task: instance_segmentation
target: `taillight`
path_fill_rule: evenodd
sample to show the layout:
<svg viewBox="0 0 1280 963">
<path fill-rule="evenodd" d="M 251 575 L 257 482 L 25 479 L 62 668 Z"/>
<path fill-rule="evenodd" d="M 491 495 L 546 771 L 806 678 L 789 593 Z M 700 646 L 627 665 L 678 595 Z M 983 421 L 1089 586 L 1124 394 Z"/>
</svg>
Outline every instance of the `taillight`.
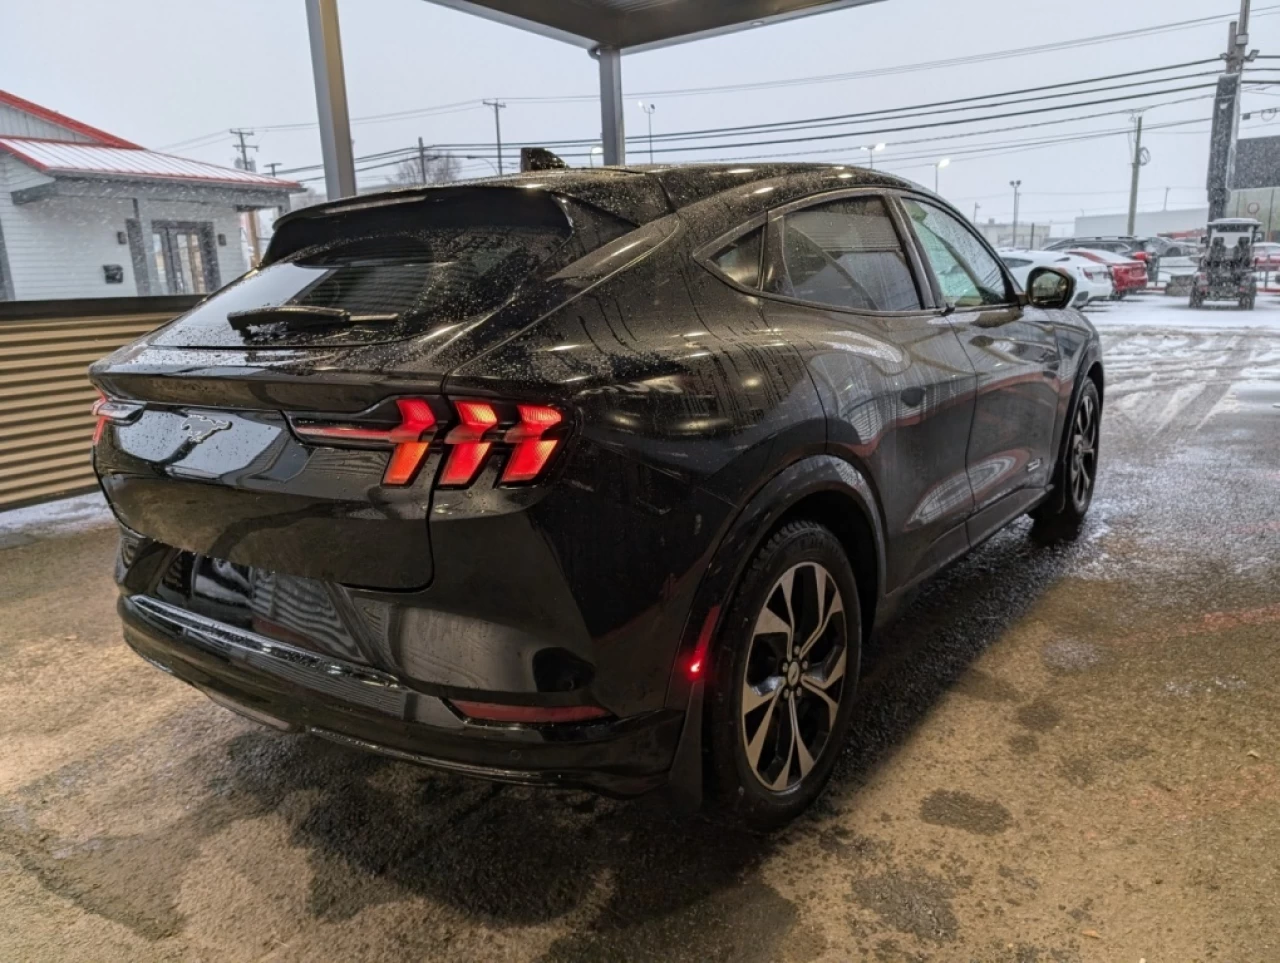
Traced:
<svg viewBox="0 0 1280 963">
<path fill-rule="evenodd" d="M 401 423 L 392 428 L 376 427 L 354 422 L 341 423 L 293 420 L 294 431 L 303 439 L 337 447 L 393 447 L 382 483 L 399 487 L 411 484 L 435 446 L 443 451 L 444 461 L 437 483 L 446 487 L 465 487 L 474 483 L 496 447 L 510 452 L 499 479 L 500 485 L 531 483 L 543 475 L 562 441 L 564 416 L 558 409 L 549 406 L 459 399 L 450 403 L 457 419 L 447 431 L 436 430 L 449 422 L 443 398 L 434 403 L 418 398 L 396 399 Z"/>
<path fill-rule="evenodd" d="M 295 430 L 301 437 L 340 446 L 346 443 L 388 445 L 394 447 L 383 478 L 383 484 L 390 486 L 405 486 L 411 483 L 427 456 L 436 421 L 430 405 L 422 399 L 406 398 L 395 401 L 401 420 L 395 427 L 384 429 L 347 425 L 300 422 L 294 425 Z"/>
<path fill-rule="evenodd" d="M 101 409 L 107 400 L 105 395 L 99 392 L 99 397 L 94 403 L 91 410 L 92 415 L 96 418 L 95 430 L 92 439 L 92 443 L 95 447 L 99 442 L 104 431 L 107 419 L 101 413 Z"/>
<path fill-rule="evenodd" d="M 492 446 L 492 442 L 485 440 L 485 435 L 498 424 L 498 417 L 493 407 L 486 402 L 456 402 L 455 406 L 461 423 L 452 429 L 446 437 L 446 444 L 452 446 L 439 482 L 446 486 L 466 486 L 472 482 L 483 465 Z"/>
<path fill-rule="evenodd" d="M 537 478 L 545 468 L 559 444 L 558 440 L 543 438 L 544 434 L 561 423 L 562 417 L 559 411 L 551 407 L 518 404 L 520 422 L 507 433 L 505 440 L 515 444 L 501 478 L 502 483 L 519 483 L 531 481 Z"/>
<path fill-rule="evenodd" d="M 143 406 L 137 403 L 121 401 L 109 398 L 100 391 L 98 400 L 92 406 L 91 413 L 96 419 L 95 429 L 91 443 L 96 446 L 99 442 L 108 423 L 119 424 L 127 424 L 137 419 L 143 410 Z"/>
</svg>

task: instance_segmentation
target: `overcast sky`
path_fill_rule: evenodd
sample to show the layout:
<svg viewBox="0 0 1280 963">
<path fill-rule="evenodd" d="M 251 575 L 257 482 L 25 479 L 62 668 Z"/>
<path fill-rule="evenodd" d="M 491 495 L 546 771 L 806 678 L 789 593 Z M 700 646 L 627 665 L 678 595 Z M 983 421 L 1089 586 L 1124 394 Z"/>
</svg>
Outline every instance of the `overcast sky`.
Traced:
<svg viewBox="0 0 1280 963">
<path fill-rule="evenodd" d="M 646 119 L 636 101 L 642 93 L 655 104 L 654 132 L 788 120 L 985 94 L 1218 56 L 1226 47 L 1226 25 L 1214 24 L 1074 49 L 872 78 L 698 95 L 653 92 L 777 80 L 912 64 L 1082 38 L 1238 11 L 1237 0 L 1159 0 L 1155 3 L 1045 2 L 1030 0 L 887 0 L 879 3 L 627 57 L 623 61 L 628 134 L 644 133 Z M 259 170 L 274 160 L 287 168 L 320 161 L 315 126 L 273 131 L 281 125 L 314 125 L 316 115 L 303 0 L 40 0 L 0 0 L 0 87 L 149 147 L 230 165 L 234 157 L 228 127 L 255 127 Z M 351 111 L 355 118 L 463 103 L 456 110 L 354 124 L 355 149 L 358 156 L 417 143 L 491 142 L 494 115 L 478 101 L 498 97 L 509 101 L 502 115 L 504 142 L 599 136 L 598 106 L 593 100 L 535 102 L 517 99 L 597 94 L 596 65 L 583 50 L 418 0 L 339 0 Z M 1070 222 L 1077 214 L 1124 210 L 1130 177 L 1127 135 L 955 161 L 941 173 L 941 192 L 969 214 L 1007 219 L 1012 208 L 1011 178 L 1023 180 L 1023 220 Z M 1169 207 L 1203 206 L 1208 121 L 1147 135 L 1152 161 L 1143 171 L 1142 209 L 1160 209 L 1170 188 Z M 932 186 L 931 160 L 894 160 L 933 151 L 939 159 L 968 145 L 1124 127 L 1128 117 L 1112 116 L 1044 128 L 907 147 L 890 142 L 876 164 Z M 860 163 L 856 142 L 840 141 L 709 152 L 705 159 L 769 155 Z M 1280 3 L 1256 2 L 1252 46 L 1280 55 Z M 1148 125 L 1209 117 L 1210 99 L 1148 110 Z M 1279 86 L 1247 96 L 1246 110 L 1280 107 Z M 1254 134 L 1280 133 L 1280 117 L 1258 113 L 1244 128 Z M 901 140 L 956 133 L 948 129 L 898 135 Z M 479 160 L 465 162 L 467 173 L 478 177 L 490 168 Z M 1063 116 L 1050 115 L 983 124 L 996 127 Z M 644 147 L 632 145 L 631 160 L 646 160 Z M 1206 90 L 1156 99 L 1200 97 Z M 1078 113 L 1123 109 L 1113 104 Z"/>
</svg>

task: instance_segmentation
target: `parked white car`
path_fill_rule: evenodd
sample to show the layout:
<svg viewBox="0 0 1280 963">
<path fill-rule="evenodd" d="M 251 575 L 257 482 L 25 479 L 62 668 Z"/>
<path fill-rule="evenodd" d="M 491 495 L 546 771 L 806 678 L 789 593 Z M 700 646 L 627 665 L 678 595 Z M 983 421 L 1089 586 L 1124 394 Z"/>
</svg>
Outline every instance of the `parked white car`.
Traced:
<svg viewBox="0 0 1280 963">
<path fill-rule="evenodd" d="M 1030 272 L 1036 267 L 1054 267 L 1068 271 L 1076 277 L 1077 291 L 1074 303 L 1076 307 L 1082 307 L 1093 301 L 1112 299 L 1115 292 L 1111 275 L 1106 266 L 1082 257 L 1057 251 L 1019 250 L 1006 249 L 998 252 L 1014 277 L 1025 288 Z"/>
</svg>

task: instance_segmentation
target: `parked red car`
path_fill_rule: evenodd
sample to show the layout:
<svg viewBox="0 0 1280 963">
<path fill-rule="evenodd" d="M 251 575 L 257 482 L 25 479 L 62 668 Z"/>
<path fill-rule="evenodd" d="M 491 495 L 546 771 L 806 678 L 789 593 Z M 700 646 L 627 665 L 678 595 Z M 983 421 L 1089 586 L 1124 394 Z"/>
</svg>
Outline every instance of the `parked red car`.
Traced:
<svg viewBox="0 0 1280 963">
<path fill-rule="evenodd" d="M 1275 272 L 1280 270 L 1280 243 L 1270 242 L 1259 242 L 1254 245 L 1255 267 L 1260 271 Z"/>
<path fill-rule="evenodd" d="M 1081 248 L 1071 250 L 1070 253 L 1107 265 L 1111 271 L 1115 293 L 1114 297 L 1118 300 L 1123 298 L 1132 291 L 1141 291 L 1147 287 L 1148 279 L 1146 264 L 1139 260 L 1107 251 Z"/>
</svg>

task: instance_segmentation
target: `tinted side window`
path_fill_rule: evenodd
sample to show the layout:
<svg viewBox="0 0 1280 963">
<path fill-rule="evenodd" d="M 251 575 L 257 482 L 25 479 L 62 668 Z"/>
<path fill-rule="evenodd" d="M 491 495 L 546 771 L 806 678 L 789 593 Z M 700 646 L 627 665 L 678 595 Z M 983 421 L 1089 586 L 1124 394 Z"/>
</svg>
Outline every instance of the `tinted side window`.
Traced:
<svg viewBox="0 0 1280 963">
<path fill-rule="evenodd" d="M 1032 264 L 1031 260 L 1013 257 L 1004 257 L 1003 260 L 1008 267 L 1015 269 L 1029 266 Z"/>
<path fill-rule="evenodd" d="M 763 228 L 759 228 L 739 238 L 729 246 L 711 258 L 712 263 L 726 276 L 735 282 L 746 287 L 758 287 L 760 277 Z"/>
<path fill-rule="evenodd" d="M 905 198 L 904 205 L 918 238 L 932 266 L 947 301 L 959 308 L 1008 303 L 1011 299 L 1000 264 L 987 250 L 970 228 L 948 213 L 930 204 Z"/>
<path fill-rule="evenodd" d="M 773 293 L 848 309 L 893 312 L 919 310 L 922 304 L 902 246 L 884 200 L 877 196 L 844 199 L 803 209 L 785 215 L 781 223 L 783 271 L 769 286 Z"/>
</svg>

